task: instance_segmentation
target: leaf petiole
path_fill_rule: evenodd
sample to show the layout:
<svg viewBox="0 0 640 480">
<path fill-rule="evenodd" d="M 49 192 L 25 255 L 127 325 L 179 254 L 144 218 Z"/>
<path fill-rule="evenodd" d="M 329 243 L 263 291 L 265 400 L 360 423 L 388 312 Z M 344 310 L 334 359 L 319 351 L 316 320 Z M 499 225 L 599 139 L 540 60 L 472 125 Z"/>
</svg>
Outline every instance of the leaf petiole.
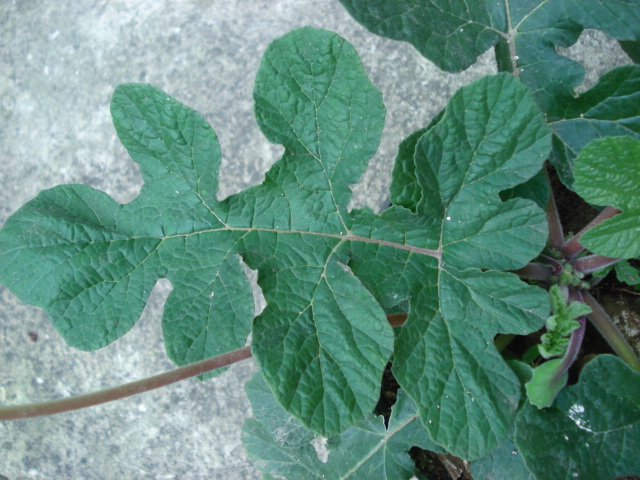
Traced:
<svg viewBox="0 0 640 480">
<path fill-rule="evenodd" d="M 579 272 L 584 274 L 591 273 L 615 264 L 623 259 L 617 258 L 612 258 L 595 254 L 578 258 L 571 262 L 574 268 L 575 272 Z"/>
<path fill-rule="evenodd" d="M 4 421 L 50 415 L 82 409 L 125 398 L 160 388 L 199 375 L 234 364 L 252 357 L 250 345 L 239 349 L 150 377 L 107 389 L 83 395 L 38 403 L 22 405 L 0 407 L 0 421 Z M 393 327 L 401 326 L 406 320 L 408 314 L 401 313 L 386 315 L 389 322 Z"/>
<path fill-rule="evenodd" d="M 552 268 L 550 266 L 535 262 L 531 262 L 525 266 L 512 272 L 521 278 L 526 279 L 540 281 L 549 281 L 553 274 Z"/>
<path fill-rule="evenodd" d="M 564 241 L 564 233 L 557 208 L 553 191 L 551 189 L 549 196 L 546 211 L 549 228 L 548 241 L 548 246 L 556 250 L 560 250 Z M 547 168 L 544 169 L 548 183 L 550 184 Z"/>
<path fill-rule="evenodd" d="M 640 371 L 640 360 L 634 350 L 629 344 L 624 336 L 613 322 L 609 315 L 606 313 L 600 304 L 592 295 L 587 292 L 583 292 L 583 300 L 593 311 L 587 316 L 591 322 L 603 336 L 618 356 L 633 369 Z"/>
<path fill-rule="evenodd" d="M 250 345 L 239 349 L 147 378 L 111 388 L 88 394 L 46 402 L 23 405 L 0 407 L 0 421 L 29 418 L 66 412 L 85 408 L 121 399 L 149 391 L 178 382 L 185 379 L 236 363 L 251 357 Z"/>
</svg>

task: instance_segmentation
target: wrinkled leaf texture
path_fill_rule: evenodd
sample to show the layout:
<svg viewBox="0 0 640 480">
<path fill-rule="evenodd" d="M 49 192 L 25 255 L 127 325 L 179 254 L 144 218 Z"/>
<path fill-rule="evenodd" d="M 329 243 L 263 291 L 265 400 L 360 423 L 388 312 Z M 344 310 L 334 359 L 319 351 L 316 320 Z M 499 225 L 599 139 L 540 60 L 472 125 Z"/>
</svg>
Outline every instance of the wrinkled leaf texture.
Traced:
<svg viewBox="0 0 640 480">
<path fill-rule="evenodd" d="M 359 179 L 379 142 L 385 112 L 380 93 L 369 81 L 353 48 L 341 36 L 305 27 L 274 41 L 267 50 L 257 75 L 254 93 L 256 119 L 267 138 L 286 147 L 283 156 L 266 174 L 264 182 L 220 201 L 216 196 L 220 149 L 214 132 L 201 116 L 152 86 L 129 84 L 117 88 L 111 105 L 117 133 L 133 160 L 139 163 L 145 184 L 136 200 L 122 206 L 89 186 L 69 185 L 46 190 L 10 217 L 0 233 L 0 280 L 26 302 L 43 307 L 68 343 L 84 350 L 98 349 L 125 334 L 137 320 L 154 283 L 168 277 L 174 288 L 167 301 L 162 322 L 168 356 L 181 365 L 243 346 L 251 326 L 253 353 L 275 398 L 285 409 L 318 435 L 333 436 L 369 416 L 377 402 L 382 371 L 392 356 L 397 379 L 419 410 L 423 425 L 436 443 L 459 456 L 476 459 L 503 440 L 521 397 L 519 381 L 492 345 L 497 332 L 524 334 L 541 328 L 549 309 L 546 293 L 503 271 L 522 267 L 539 253 L 547 238 L 545 214 L 532 201 L 518 198 L 502 202 L 498 193 L 528 180 L 539 171 L 550 150 L 550 135 L 529 91 L 508 73 L 487 77 L 457 92 L 440 118 L 399 159 L 397 168 L 414 185 L 408 192 L 391 194 L 394 206 L 379 215 L 366 208 L 348 213 L 350 186 Z M 253 298 L 239 258 L 256 271 L 268 307 L 253 320 Z M 384 312 L 408 305 L 409 317 L 396 339 Z M 393 192 L 403 191 L 395 178 Z"/>
<path fill-rule="evenodd" d="M 276 403 L 260 372 L 247 384 L 246 389 L 255 417 L 246 421 L 243 430 L 243 442 L 250 456 L 261 470 L 277 478 L 298 479 L 351 479 L 409 480 L 415 473 L 414 462 L 407 453 L 413 445 L 435 451 L 443 451 L 432 443 L 420 422 L 417 409 L 411 400 L 400 390 L 387 426 L 382 416 L 371 414 L 362 422 L 329 439 L 322 439 L 313 434 Z M 317 449 L 323 447 L 326 451 L 322 454 L 318 455 Z"/>
<path fill-rule="evenodd" d="M 558 53 L 557 48 L 574 45 L 584 28 L 599 29 L 616 39 L 634 56 L 640 36 L 640 1 L 564 0 L 525 1 L 521 0 L 476 0 L 468 2 L 441 2 L 433 0 L 385 0 L 374 2 L 363 0 L 340 0 L 347 10 L 361 23 L 373 33 L 410 43 L 423 55 L 445 71 L 458 72 L 472 65 L 480 54 L 494 46 L 499 70 L 513 72 L 530 88 L 555 135 L 552 161 L 564 183 L 571 188 L 573 181 L 573 160 L 590 140 L 606 136 L 627 135 L 640 139 L 640 67 L 636 65 L 619 67 L 604 75 L 596 86 L 576 98 L 573 91 L 584 78 L 584 68 L 578 63 Z"/>
<path fill-rule="evenodd" d="M 576 159 L 575 182 L 576 191 L 587 201 L 597 205 L 611 206 L 623 211 L 591 228 L 580 237 L 580 242 L 588 249 L 598 254 L 615 258 L 634 258 L 640 256 L 640 141 L 629 137 L 609 137 L 594 140 L 587 145 Z"/>
<path fill-rule="evenodd" d="M 8 220 L 0 237 L 0 279 L 26 302 L 43 307 L 69 344 L 87 350 L 99 349 L 121 336 L 136 322 L 155 281 L 167 277 L 174 287 L 166 303 L 162 324 L 167 352 L 173 361 L 182 365 L 244 346 L 251 324 L 254 310 L 252 293 L 238 257 L 259 272 L 259 281 L 268 305 L 253 322 L 253 350 L 280 402 L 318 433 L 335 434 L 370 413 L 377 402 L 381 375 L 393 351 L 393 332 L 380 305 L 346 267 L 350 221 L 346 211 L 352 183 L 356 182 L 378 145 L 385 114 L 380 92 L 369 81 L 353 48 L 336 34 L 308 28 L 287 34 L 268 48 L 257 76 L 254 93 L 256 117 L 266 137 L 285 146 L 284 156 L 266 173 L 265 182 L 221 201 L 216 196 L 221 151 L 215 133 L 202 117 L 158 89 L 147 85 L 121 85 L 114 93 L 111 110 L 118 135 L 134 161 L 140 164 L 144 185 L 136 200 L 120 206 L 105 194 L 84 186 L 62 186 L 41 193 Z"/>
<path fill-rule="evenodd" d="M 546 242 L 547 230 L 546 217 L 533 201 L 517 198 L 502 202 L 498 193 L 527 180 L 537 173 L 549 151 L 550 135 L 528 91 L 512 75 L 502 74 L 482 79 L 463 88 L 452 97 L 440 119 L 418 139 L 411 137 L 406 141 L 416 144 L 412 154 L 405 143 L 395 166 L 391 199 L 396 207 L 383 212 L 368 235 L 386 234 L 382 221 L 404 213 L 403 207 L 432 224 L 427 233 L 442 253 L 441 263 L 435 266 L 433 259 L 381 245 L 353 244 L 351 268 L 374 292 L 386 308 L 408 302 L 409 316 L 398 335 L 393 362 L 394 373 L 399 383 L 419 406 L 423 423 L 435 441 L 456 455 L 468 459 L 478 458 L 501 441 L 513 419 L 520 397 L 520 383 L 493 346 L 493 338 L 498 331 L 522 334 L 539 329 L 549 313 L 548 295 L 543 290 L 523 284 L 515 275 L 499 271 L 519 268 L 538 253 Z M 414 178 L 412 188 L 405 188 L 408 178 Z"/>
</svg>

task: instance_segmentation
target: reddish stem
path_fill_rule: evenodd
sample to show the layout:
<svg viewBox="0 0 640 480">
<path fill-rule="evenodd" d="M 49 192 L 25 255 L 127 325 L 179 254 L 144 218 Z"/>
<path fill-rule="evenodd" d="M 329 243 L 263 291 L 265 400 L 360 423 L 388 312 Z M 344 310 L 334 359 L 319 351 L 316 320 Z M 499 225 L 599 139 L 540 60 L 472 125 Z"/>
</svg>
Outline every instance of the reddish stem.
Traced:
<svg viewBox="0 0 640 480">
<path fill-rule="evenodd" d="M 250 346 L 242 348 L 161 374 L 115 387 L 88 394 L 46 402 L 23 405 L 0 407 L 0 421 L 29 418 L 66 412 L 85 408 L 121 399 L 156 389 L 242 361 L 252 356 Z M 387 318 L 392 326 L 400 326 L 406 321 L 407 315 L 403 313 L 387 315 Z"/>
<path fill-rule="evenodd" d="M 564 240 L 564 235 L 562 226 L 556 204 L 553 191 L 551 191 L 549 197 L 546 209 L 547 218 L 549 227 L 548 244 L 552 249 L 558 250 L 562 247 Z"/>
<path fill-rule="evenodd" d="M 115 387 L 88 394 L 46 402 L 26 405 L 0 407 L 0 421 L 34 417 L 72 411 L 105 403 L 135 395 L 162 387 L 195 376 L 236 363 L 251 357 L 250 347 L 248 346 L 227 353 L 151 377 Z"/>
<path fill-rule="evenodd" d="M 588 255 L 574 260 L 571 262 L 576 272 L 584 273 L 585 274 L 593 272 L 609 266 L 622 260 L 619 258 L 614 258 L 597 255 Z"/>
<path fill-rule="evenodd" d="M 572 332 L 566 352 L 556 370 L 552 383 L 557 382 L 569 369 L 573 364 L 578 354 L 583 341 L 586 327 L 586 316 L 582 316 L 577 319 L 580 325 L 580 326 Z M 584 302 L 580 291 L 574 288 L 570 288 L 569 291 L 568 298 L 570 302 L 577 301 Z"/>
<path fill-rule="evenodd" d="M 540 281 L 549 281 L 553 273 L 550 266 L 532 262 L 521 268 L 512 272 L 519 276 L 521 278 Z"/>
</svg>

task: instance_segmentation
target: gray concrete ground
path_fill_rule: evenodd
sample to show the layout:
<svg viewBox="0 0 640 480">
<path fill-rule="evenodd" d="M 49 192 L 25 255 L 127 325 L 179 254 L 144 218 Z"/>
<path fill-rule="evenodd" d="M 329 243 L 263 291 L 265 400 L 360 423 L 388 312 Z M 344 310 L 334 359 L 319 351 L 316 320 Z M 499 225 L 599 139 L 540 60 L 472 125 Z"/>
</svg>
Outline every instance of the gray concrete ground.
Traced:
<svg viewBox="0 0 640 480">
<path fill-rule="evenodd" d="M 41 190 L 62 183 L 84 183 L 103 190 L 122 203 L 133 199 L 142 184 L 136 167 L 117 140 L 109 115 L 110 94 L 118 84 L 130 81 L 152 83 L 203 114 L 218 132 L 224 153 L 220 197 L 224 197 L 258 182 L 282 149 L 267 142 L 258 131 L 252 112 L 252 86 L 262 53 L 271 40 L 298 26 L 310 25 L 336 31 L 356 47 L 372 80 L 382 91 L 389 111 L 382 145 L 362 183 L 356 187 L 356 203 L 377 204 L 383 200 L 397 144 L 411 132 L 426 125 L 458 87 L 496 69 L 489 53 L 475 67 L 459 75 L 444 74 L 406 45 L 373 36 L 353 21 L 336 0 L 192 0 L 188 1 L 82 0 L 71 2 L 49 2 L 42 0 L 0 0 L 0 223 Z M 13 480 L 40 479 L 260 479 L 260 473 L 252 466 L 240 442 L 240 428 L 251 410 L 242 387 L 257 368 L 251 360 L 204 384 L 194 380 L 122 401 L 77 412 L 0 424 L 0 473 Z M 17 404 L 81 394 L 152 375 L 174 367 L 165 357 L 160 331 L 161 307 L 171 287 L 167 282 L 159 282 L 139 323 L 122 339 L 95 353 L 78 352 L 66 346 L 41 310 L 21 304 L 9 291 L 0 286 L 0 404 Z M 609 63 L 621 61 L 609 51 L 603 55 Z"/>
</svg>

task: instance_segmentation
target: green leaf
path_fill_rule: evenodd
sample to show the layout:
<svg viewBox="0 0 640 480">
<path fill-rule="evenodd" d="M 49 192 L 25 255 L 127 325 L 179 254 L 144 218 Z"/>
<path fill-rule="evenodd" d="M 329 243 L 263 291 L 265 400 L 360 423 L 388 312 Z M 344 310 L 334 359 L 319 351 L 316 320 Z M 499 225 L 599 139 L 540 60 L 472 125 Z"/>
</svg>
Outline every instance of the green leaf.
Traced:
<svg viewBox="0 0 640 480">
<path fill-rule="evenodd" d="M 590 140 L 601 137 L 627 135 L 640 139 L 640 112 L 637 107 L 640 97 L 640 67 L 636 65 L 620 67 L 604 75 L 598 84 L 575 99 L 574 90 L 584 78 L 584 67 L 557 52 L 559 47 L 569 47 L 577 41 L 584 28 L 600 29 L 631 48 L 640 37 L 640 3 L 636 0 L 626 2 L 618 1 L 604 3 L 600 0 L 537 0 L 524 2 L 520 0 L 477 0 L 470 2 L 439 2 L 432 0 L 388 0 L 373 2 L 365 0 L 340 0 L 354 18 L 375 34 L 411 43 L 424 56 L 446 71 L 457 72 L 471 66 L 482 53 L 494 46 L 499 70 L 515 73 L 532 91 L 540 108 L 545 112 L 555 134 L 553 154 L 550 158 L 565 185 L 572 189 L 573 160 Z"/>
<path fill-rule="evenodd" d="M 202 117 L 154 87 L 143 85 L 122 85 L 114 93 L 112 107 L 114 122 L 123 143 L 140 166 L 145 183 L 138 198 L 129 204 L 119 205 L 105 194 L 85 186 L 71 185 L 58 187 L 42 192 L 7 221 L 0 235 L 0 279 L 24 301 L 45 308 L 56 328 L 70 345 L 87 351 L 101 348 L 125 334 L 137 321 L 156 280 L 167 277 L 175 286 L 166 303 L 162 324 L 168 356 L 178 364 L 186 364 L 240 347 L 245 343 L 253 313 L 253 304 L 238 299 L 251 299 L 251 288 L 233 251 L 240 233 L 225 232 L 218 235 L 215 242 L 209 241 L 205 232 L 220 228 L 225 211 L 215 199 L 217 184 L 212 173 L 221 162 L 217 137 Z"/>
<path fill-rule="evenodd" d="M 348 429 L 338 436 L 323 440 L 308 430 L 286 412 L 270 394 L 262 376 L 259 372 L 247 385 L 247 393 L 252 405 L 255 418 L 246 420 L 243 430 L 243 442 L 250 456 L 261 470 L 275 477 L 294 480 L 323 478 L 340 479 L 380 479 L 399 480 L 413 478 L 415 471 L 414 461 L 407 454 L 412 445 L 441 452 L 430 440 L 427 433 L 420 424 L 416 407 L 406 395 L 400 390 L 387 427 L 382 416 L 371 415 L 363 422 Z M 324 458 L 320 459 L 316 449 L 324 445 Z"/>
<path fill-rule="evenodd" d="M 636 286 L 640 285 L 640 270 L 632 265 L 627 261 L 622 261 L 615 264 L 614 267 L 618 281 L 625 283 L 630 286 Z"/>
<path fill-rule="evenodd" d="M 417 142 L 427 129 L 425 128 L 415 132 L 408 137 L 400 144 L 398 154 L 394 163 L 393 177 L 395 180 L 390 187 L 390 193 L 396 204 L 411 209 L 419 202 L 422 192 L 420 187 L 417 182 L 415 170 L 415 164 L 413 160 Z"/>
<path fill-rule="evenodd" d="M 568 302 L 559 285 L 553 285 L 549 291 L 552 309 L 552 315 L 547 319 L 546 324 L 547 333 L 543 334 L 541 338 L 541 344 L 538 346 L 540 354 L 546 359 L 557 356 L 563 355 L 569 342 L 569 335 L 581 325 L 574 320 L 591 312 L 591 309 L 583 303 L 578 301 Z"/>
<path fill-rule="evenodd" d="M 546 242 L 546 215 L 531 201 L 518 198 L 502 202 L 498 193 L 530 178 L 538 172 L 550 148 L 550 135 L 528 91 L 512 75 L 502 74 L 482 79 L 463 88 L 452 97 L 440 120 L 431 126 L 416 142 L 413 167 L 402 168 L 401 182 L 407 182 L 407 172 L 413 172 L 420 195 L 404 195 L 402 203 L 422 217 L 427 246 L 442 251 L 442 259 L 439 264 L 432 258 L 392 249 L 384 245 L 353 244 L 350 267 L 370 288 L 386 309 L 408 302 L 409 317 L 399 332 L 393 364 L 396 377 L 401 386 L 419 406 L 423 423 L 433 439 L 455 455 L 469 459 L 478 458 L 501 442 L 516 412 L 521 393 L 521 384 L 494 347 L 493 338 L 498 332 L 523 334 L 539 329 L 549 313 L 548 295 L 542 289 L 524 284 L 515 275 L 499 271 L 519 268 L 537 255 Z M 382 221 L 405 217 L 404 230 L 397 233 L 400 238 L 412 236 L 410 218 L 401 207 L 393 207 L 383 212 L 371 231 L 359 235 L 384 238 L 387 232 Z"/>
<path fill-rule="evenodd" d="M 152 86 L 124 84 L 115 91 L 111 110 L 119 137 L 141 169 L 145 183 L 139 197 L 125 206 L 88 187 L 68 186 L 48 190 L 14 214 L 0 233 L 0 280 L 26 301 L 44 307 L 69 343 L 84 349 L 97 349 L 124 334 L 138 318 L 151 288 L 159 278 L 168 278 L 174 287 L 165 307 L 163 327 L 168 355 L 177 363 L 189 363 L 243 345 L 253 311 L 253 298 L 239 258 L 256 271 L 268 306 L 252 323 L 252 351 L 276 400 L 307 428 L 328 438 L 369 417 L 378 400 L 381 374 L 394 352 L 394 334 L 384 311 L 410 311 L 396 343 L 394 364 L 400 383 L 417 406 L 423 424 L 435 441 L 463 458 L 476 459 L 503 439 L 521 397 L 520 383 L 492 345 L 498 332 L 524 334 L 538 329 L 548 314 L 547 293 L 504 271 L 519 268 L 538 255 L 547 238 L 546 215 L 530 200 L 516 198 L 502 202 L 500 193 L 532 178 L 540 169 L 550 149 L 550 135 L 528 89 L 509 74 L 488 77 L 460 90 L 407 154 L 403 180 L 412 184 L 410 195 L 378 216 L 368 209 L 347 212 L 352 184 L 357 182 L 378 145 L 385 114 L 380 92 L 369 81 L 353 48 L 338 35 L 307 27 L 290 33 L 270 44 L 258 72 L 254 91 L 256 118 L 266 137 L 285 146 L 283 157 L 266 173 L 264 183 L 219 201 L 216 195 L 220 150 L 214 132 L 199 115 Z"/>
<path fill-rule="evenodd" d="M 517 418 L 514 440 L 529 469 L 540 479 L 571 480 L 576 478 L 590 480 L 608 480 L 621 476 L 637 474 L 640 470 L 640 458 L 637 454 L 640 448 L 640 374 L 629 367 L 619 358 L 609 355 L 600 355 L 585 366 L 577 384 L 565 388 L 558 396 L 554 407 L 540 410 L 530 405 L 525 405 Z"/>
<path fill-rule="evenodd" d="M 567 98 L 554 104 L 555 111 L 550 113 L 549 125 L 555 134 L 555 148 L 550 160 L 556 168 L 563 183 L 573 189 L 573 171 L 575 158 L 586 145 L 592 140 L 609 136 L 629 136 L 640 140 L 640 110 L 637 106 L 640 101 L 640 65 L 630 65 L 613 69 L 602 76 L 597 84 L 589 90 L 576 98 Z"/>
<path fill-rule="evenodd" d="M 500 0 L 444 3 L 433 0 L 385 0 L 372 3 L 366 0 L 340 0 L 352 16 L 372 32 L 386 37 L 409 42 L 422 54 L 442 69 L 453 72 L 464 70 L 475 62 L 477 57 L 491 47 L 497 46 L 498 65 L 519 75 L 525 85 L 530 86 L 543 110 L 548 110 L 560 99 L 571 97 L 573 88 L 579 84 L 585 71 L 580 65 L 557 52 L 557 47 L 567 47 L 575 43 L 584 28 L 598 29 L 619 40 L 633 41 L 640 38 L 640 5 L 637 1 L 623 2 L 619 1 L 603 3 L 599 0 L 549 0 L 542 1 Z"/>
<path fill-rule="evenodd" d="M 368 291 L 348 270 L 348 242 L 352 222 L 347 213 L 351 185 L 357 181 L 378 146 L 385 112 L 380 93 L 366 76 L 355 51 L 344 39 L 327 32 L 307 28 L 295 31 L 277 40 L 267 49 L 257 75 L 254 93 L 256 116 L 261 129 L 270 140 L 285 145 L 284 157 L 268 171 L 264 183 L 229 198 L 229 227 L 247 229 L 243 239 L 243 256 L 250 267 L 259 270 L 259 281 L 268 305 L 253 324 L 253 352 L 279 402 L 314 431 L 327 435 L 335 434 L 368 415 L 377 403 L 382 372 L 392 353 L 393 332 L 382 309 Z"/>
<path fill-rule="evenodd" d="M 522 480 L 535 480 L 534 476 L 527 468 L 513 441 L 513 426 L 511 426 L 507 435 L 499 445 L 484 456 L 471 464 L 471 471 L 475 480 L 495 480 L 499 479 Z M 530 366 L 522 362 L 514 360 L 510 360 L 507 362 L 517 376 L 522 384 L 528 382 L 531 378 L 532 374 L 532 370 Z"/>
<path fill-rule="evenodd" d="M 134 161 L 139 163 L 145 184 L 137 200 L 121 206 L 103 193 L 81 186 L 63 186 L 44 192 L 13 215 L 0 233 L 0 280 L 25 301 L 46 309 L 56 327 L 71 345 L 88 350 L 99 348 L 123 335 L 136 321 L 156 280 L 168 277 L 174 288 L 165 305 L 163 331 L 168 355 L 180 365 L 235 349 L 245 343 L 254 311 L 252 292 L 240 262 L 240 256 L 258 275 L 268 306 L 253 322 L 253 353 L 281 402 L 308 427 L 329 436 L 366 417 L 377 404 L 380 379 L 393 350 L 394 334 L 381 307 L 347 267 L 351 220 L 347 212 L 351 185 L 357 181 L 378 146 L 385 113 L 380 93 L 367 78 L 353 48 L 338 35 L 306 27 L 276 40 L 267 50 L 255 83 L 256 118 L 268 138 L 285 146 L 284 157 L 268 171 L 264 183 L 221 201 L 216 196 L 220 151 L 216 135 L 202 117 L 151 85 L 122 85 L 115 91 L 111 110 L 118 135 Z"/>
<path fill-rule="evenodd" d="M 474 2 L 470 5 L 459 2 L 449 2 L 444 4 L 428 0 L 411 1 L 405 0 L 384 0 L 373 3 L 362 0 L 340 0 L 343 5 L 355 19 L 374 33 L 390 38 L 409 42 L 424 56 L 446 71 L 458 72 L 475 63 L 477 57 L 496 43 L 506 26 L 506 20 L 503 2 Z"/>
<path fill-rule="evenodd" d="M 529 470 L 526 466 L 523 459 L 511 438 L 507 437 L 499 446 L 492 450 L 486 455 L 471 465 L 471 470 L 474 480 L 495 480 L 499 479 L 520 480 L 536 480 L 536 478 Z"/>
<path fill-rule="evenodd" d="M 525 384 L 527 395 L 531 404 L 539 408 L 545 408 L 551 406 L 558 394 L 565 386 L 568 380 L 568 373 L 565 372 L 558 376 L 558 367 L 562 364 L 562 359 L 552 359 L 533 369 L 533 375 L 530 381 Z"/>
<path fill-rule="evenodd" d="M 592 141 L 582 151 L 575 162 L 575 189 L 586 201 L 599 205 L 611 206 L 619 209 L 623 212 L 591 228 L 581 236 L 580 241 L 588 249 L 601 255 L 617 258 L 632 258 L 640 256 L 640 189 L 640 140 L 624 137 L 611 137 Z"/>
<path fill-rule="evenodd" d="M 580 327 L 580 323 L 575 320 L 591 312 L 591 308 L 579 301 L 570 302 L 560 286 L 556 284 L 551 286 L 549 293 L 551 301 L 552 314 L 546 321 L 546 333 L 541 336 L 541 342 L 538 346 L 538 353 L 546 359 L 564 355 L 570 342 L 570 336 L 574 330 Z M 528 399 L 531 403 L 539 408 L 545 408 L 551 406 L 558 393 L 563 389 L 568 380 L 568 373 L 561 371 L 562 359 L 552 359 L 534 368 L 532 378 L 525 385 Z"/>
</svg>

